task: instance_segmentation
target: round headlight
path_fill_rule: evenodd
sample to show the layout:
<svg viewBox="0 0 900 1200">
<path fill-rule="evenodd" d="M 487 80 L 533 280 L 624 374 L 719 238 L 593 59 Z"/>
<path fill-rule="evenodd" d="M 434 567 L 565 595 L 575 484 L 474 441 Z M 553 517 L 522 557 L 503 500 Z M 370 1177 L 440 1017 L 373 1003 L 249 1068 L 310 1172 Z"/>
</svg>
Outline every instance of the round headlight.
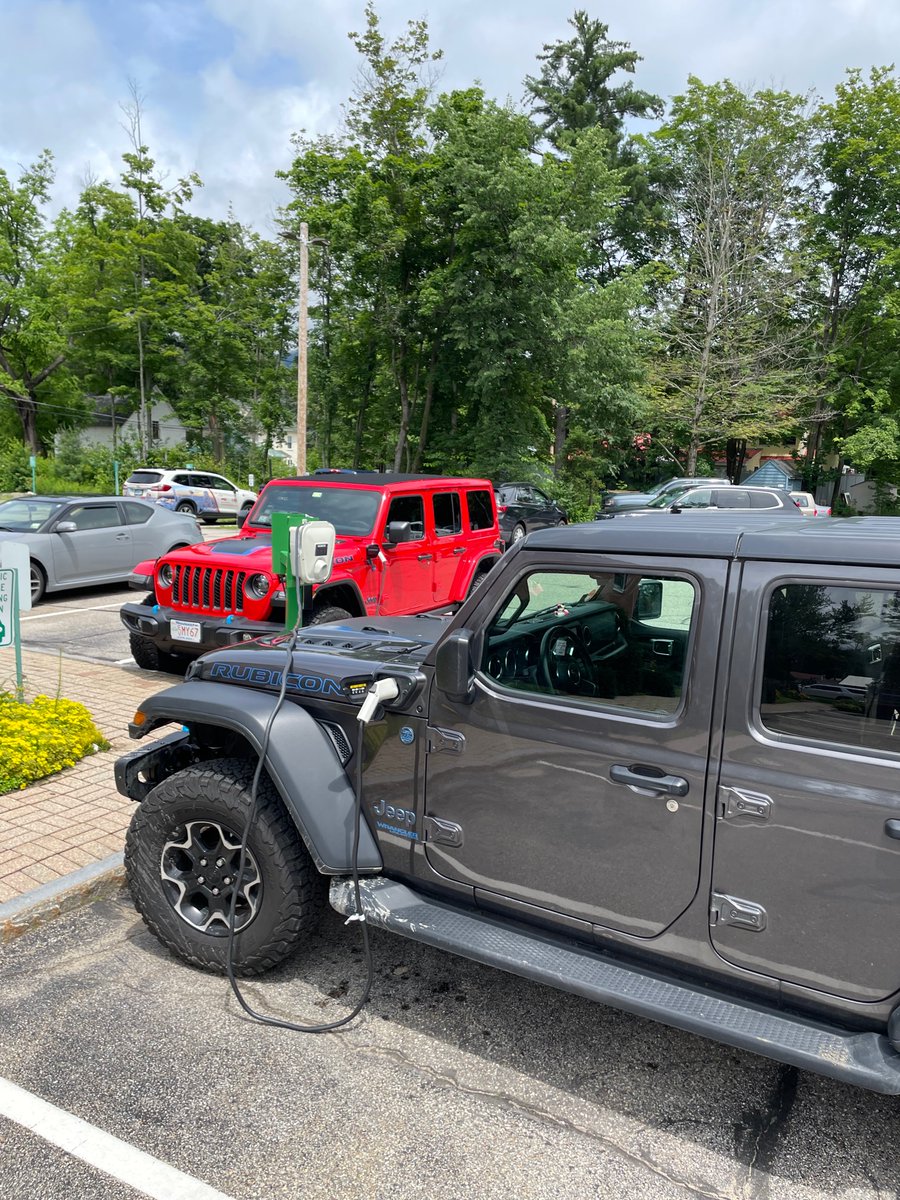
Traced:
<svg viewBox="0 0 900 1200">
<path fill-rule="evenodd" d="M 171 564 L 167 563 L 163 563 L 159 569 L 157 577 L 159 583 L 162 587 L 167 588 L 171 587 L 173 579 L 173 572 Z"/>
<path fill-rule="evenodd" d="M 254 574 L 248 578 L 245 589 L 249 594 L 257 598 L 263 598 L 268 594 L 270 583 L 269 578 L 263 574 Z"/>
</svg>

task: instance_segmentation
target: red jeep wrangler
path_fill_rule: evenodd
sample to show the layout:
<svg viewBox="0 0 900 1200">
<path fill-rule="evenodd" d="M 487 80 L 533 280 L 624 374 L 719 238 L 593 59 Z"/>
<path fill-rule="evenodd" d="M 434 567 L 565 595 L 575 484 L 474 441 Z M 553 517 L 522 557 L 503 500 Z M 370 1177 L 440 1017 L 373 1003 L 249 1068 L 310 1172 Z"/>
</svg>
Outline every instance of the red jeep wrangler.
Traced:
<svg viewBox="0 0 900 1200">
<path fill-rule="evenodd" d="M 264 487 L 237 537 L 192 545 L 136 566 L 131 586 L 151 589 L 142 603 L 124 604 L 121 613 L 136 664 L 147 669 L 183 668 L 183 657 L 284 629 L 285 614 L 285 579 L 272 573 L 271 518 L 274 512 L 302 513 L 333 523 L 337 536 L 332 577 L 314 591 L 313 625 L 352 617 L 424 613 L 462 602 L 497 561 L 502 546 L 492 485 L 486 480 L 359 472 L 337 473 L 273 480 Z"/>
</svg>

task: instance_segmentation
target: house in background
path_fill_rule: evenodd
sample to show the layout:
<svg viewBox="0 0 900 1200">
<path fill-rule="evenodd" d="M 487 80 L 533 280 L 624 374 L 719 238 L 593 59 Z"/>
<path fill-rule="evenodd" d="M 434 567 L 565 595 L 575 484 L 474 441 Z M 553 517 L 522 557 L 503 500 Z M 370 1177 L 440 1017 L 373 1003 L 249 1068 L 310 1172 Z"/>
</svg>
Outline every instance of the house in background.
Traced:
<svg viewBox="0 0 900 1200">
<path fill-rule="evenodd" d="M 110 395 L 89 397 L 92 407 L 91 422 L 78 431 L 82 446 L 102 446 L 110 449 L 123 440 L 140 443 L 138 412 L 133 412 L 126 416 L 122 411 L 127 408 L 124 402 Z M 185 443 L 189 437 L 188 430 L 175 413 L 168 401 L 160 398 L 151 405 L 151 435 L 153 446 L 170 447 Z M 113 432 L 115 426 L 115 438 Z"/>
<path fill-rule="evenodd" d="M 784 461 L 784 459 L 772 457 L 753 470 L 741 480 L 744 485 L 775 488 L 788 491 L 797 490 L 802 486 L 799 473 L 793 460 Z"/>
</svg>

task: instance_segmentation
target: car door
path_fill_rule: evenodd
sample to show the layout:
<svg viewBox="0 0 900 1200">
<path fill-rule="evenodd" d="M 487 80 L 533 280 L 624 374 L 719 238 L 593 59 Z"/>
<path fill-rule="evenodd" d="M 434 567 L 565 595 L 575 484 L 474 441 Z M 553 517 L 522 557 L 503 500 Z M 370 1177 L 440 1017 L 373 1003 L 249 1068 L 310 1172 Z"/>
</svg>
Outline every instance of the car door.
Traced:
<svg viewBox="0 0 900 1200">
<path fill-rule="evenodd" d="M 742 572 L 734 658 L 731 665 L 714 845 L 713 893 L 731 898 L 710 930 L 714 947 L 729 962 L 813 989 L 861 1001 L 876 1001 L 900 989 L 900 960 L 893 937 L 900 892 L 900 570 L 843 566 L 830 577 L 813 565 L 747 563 Z"/>
<path fill-rule="evenodd" d="M 237 513 L 237 488 L 225 478 L 217 475 L 209 475 L 209 479 L 212 486 L 212 491 L 218 508 L 221 513 L 233 515 Z"/>
<path fill-rule="evenodd" d="M 167 538 L 162 532 L 161 521 L 168 520 L 167 514 L 149 504 L 133 500 L 122 500 L 119 505 L 123 511 L 125 524 L 132 537 L 134 564 L 144 559 L 157 557 L 166 551 L 175 539 L 171 533 Z"/>
<path fill-rule="evenodd" d="M 433 587 L 434 555 L 426 534 L 424 497 L 420 494 L 409 494 L 391 497 L 379 538 L 384 559 L 380 584 L 378 610 L 381 616 L 426 611 L 433 606 Z M 393 522 L 404 522 L 410 524 L 411 540 L 394 544 L 388 542 L 386 537 L 387 527 Z"/>
<path fill-rule="evenodd" d="M 613 561 L 600 555 L 556 556 L 549 560 L 527 551 L 516 576 L 501 598 L 487 593 L 469 625 L 486 630 L 470 697 L 461 702 L 432 687 L 429 711 L 432 742 L 457 749 L 455 753 L 430 753 L 426 760 L 426 812 L 448 836 L 426 842 L 427 860 L 438 874 L 474 887 L 479 900 L 526 905 L 549 919 L 578 920 L 644 937 L 660 934 L 690 904 L 698 886 L 702 819 L 707 772 L 712 691 L 726 564 L 682 561 L 676 571 L 659 567 L 659 560 L 630 556 Z M 640 599 L 648 591 L 661 593 L 658 607 L 649 611 Z M 650 632 L 667 650 L 656 656 Z"/>
<path fill-rule="evenodd" d="M 554 526 L 558 518 L 555 506 L 548 496 L 537 488 L 532 487 L 531 492 L 534 504 L 533 517 L 534 527 L 544 528 Z"/>
<path fill-rule="evenodd" d="M 430 497 L 432 509 L 434 566 L 433 571 L 433 603 L 435 607 L 448 603 L 458 591 L 454 586 L 466 548 L 466 537 L 463 529 L 460 491 L 435 492 Z"/>
<path fill-rule="evenodd" d="M 92 502 L 88 501 L 72 504 L 57 517 L 51 537 L 51 549 L 54 576 L 57 584 L 67 586 L 82 583 L 100 582 L 126 578 L 135 563 L 132 534 L 122 521 L 118 504 L 112 500 Z M 76 528 L 59 531 L 59 525 L 72 523 Z"/>
</svg>

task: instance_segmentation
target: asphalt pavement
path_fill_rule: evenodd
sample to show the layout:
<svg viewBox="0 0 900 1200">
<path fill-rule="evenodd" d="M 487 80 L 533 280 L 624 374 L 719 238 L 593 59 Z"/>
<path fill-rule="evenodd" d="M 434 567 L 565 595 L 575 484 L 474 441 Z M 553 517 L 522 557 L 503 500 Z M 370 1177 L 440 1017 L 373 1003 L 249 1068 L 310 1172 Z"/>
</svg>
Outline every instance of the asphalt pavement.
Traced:
<svg viewBox="0 0 900 1200">
<path fill-rule="evenodd" d="M 368 1010 L 344 1033 L 308 1036 L 254 1025 L 241 1014 L 223 979 L 182 966 L 162 950 L 124 898 L 96 903 L 13 942 L 0 952 L 0 1075 L 147 1155 L 236 1200 L 506 1200 L 582 1200 L 588 1198 L 751 1200 L 886 1200 L 899 1194 L 897 1102 L 731 1050 L 451 956 L 377 930 L 372 932 L 377 974 Z M 250 1002 L 283 1018 L 319 1023 L 346 1013 L 364 981 L 358 930 L 333 916 L 304 953 L 263 979 L 243 985 Z M 0 1123 L 0 1192 L 6 1200 L 83 1200 L 133 1195 L 42 1144 L 13 1120 Z"/>
</svg>

